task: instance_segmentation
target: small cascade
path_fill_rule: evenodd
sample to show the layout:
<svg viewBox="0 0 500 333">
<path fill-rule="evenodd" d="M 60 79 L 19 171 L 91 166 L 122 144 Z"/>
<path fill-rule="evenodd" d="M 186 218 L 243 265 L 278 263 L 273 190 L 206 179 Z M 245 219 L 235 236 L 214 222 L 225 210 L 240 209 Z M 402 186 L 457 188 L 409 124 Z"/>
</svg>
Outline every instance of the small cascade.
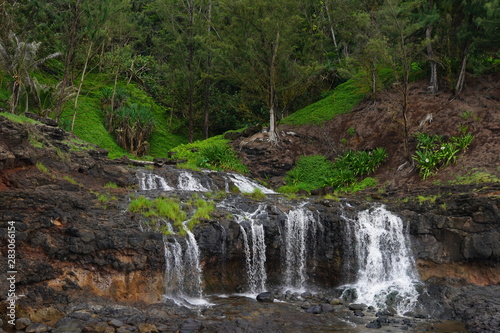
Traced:
<svg viewBox="0 0 500 333">
<path fill-rule="evenodd" d="M 277 193 L 261 185 L 255 181 L 248 178 L 239 174 L 233 173 L 229 173 L 228 176 L 229 180 L 239 189 L 241 193 L 252 193 L 256 190 L 260 190 L 265 194 L 275 194 Z M 226 191 L 229 192 L 229 187 L 227 182 Z"/>
<path fill-rule="evenodd" d="M 268 217 L 265 205 L 259 205 L 255 211 L 251 212 L 246 212 L 235 208 L 235 207 L 224 206 L 225 208 L 231 210 L 236 220 L 240 225 L 240 229 L 243 237 L 244 246 L 246 261 L 248 292 L 252 294 L 256 294 L 265 291 L 267 278 L 267 275 L 265 267 L 266 259 L 266 252 L 264 228 L 260 220 L 266 220 Z"/>
<path fill-rule="evenodd" d="M 240 225 L 241 231 L 244 238 L 244 245 L 246 257 L 247 275 L 248 277 L 249 293 L 256 294 L 265 290 L 265 285 L 267 277 L 265 266 L 266 259 L 264 237 L 264 230 L 262 225 L 251 224 L 250 237 L 248 236 L 244 227 Z M 250 244 L 252 245 L 250 249 Z"/>
<path fill-rule="evenodd" d="M 185 191 L 202 192 L 206 192 L 210 191 L 210 189 L 202 185 L 202 184 L 198 178 L 194 177 L 192 173 L 187 171 L 182 171 L 179 173 L 178 180 L 178 189 L 181 190 Z"/>
<path fill-rule="evenodd" d="M 357 218 L 348 223 L 349 232 L 354 239 L 355 253 L 358 263 L 358 275 L 357 280 L 351 287 L 356 290 L 357 302 L 364 303 L 380 308 L 392 307 L 402 314 L 414 309 L 418 295 L 415 285 L 418 281 L 415 264 L 411 255 L 408 238 L 404 231 L 404 225 L 402 219 L 388 211 L 382 206 L 357 213 Z"/>
<path fill-rule="evenodd" d="M 165 296 L 177 300 L 186 302 L 190 304 L 201 304 L 206 303 L 203 299 L 202 276 L 202 270 L 199 261 L 199 249 L 192 231 L 186 230 L 186 235 L 184 247 L 174 237 L 173 242 L 165 242 L 165 260 L 166 264 L 165 273 Z"/>
<path fill-rule="evenodd" d="M 288 212 L 285 225 L 283 241 L 285 253 L 285 266 L 284 279 L 285 287 L 299 290 L 303 290 L 305 286 L 306 278 L 307 250 L 308 240 L 308 234 L 311 234 L 311 239 L 316 236 L 317 226 L 317 222 L 311 211 L 304 208 L 299 208 Z"/>
<path fill-rule="evenodd" d="M 138 175 L 139 180 L 139 184 L 140 190 L 154 190 L 171 191 L 175 189 L 170 186 L 169 186 L 164 178 L 158 175 L 148 172 L 143 172 Z"/>
</svg>

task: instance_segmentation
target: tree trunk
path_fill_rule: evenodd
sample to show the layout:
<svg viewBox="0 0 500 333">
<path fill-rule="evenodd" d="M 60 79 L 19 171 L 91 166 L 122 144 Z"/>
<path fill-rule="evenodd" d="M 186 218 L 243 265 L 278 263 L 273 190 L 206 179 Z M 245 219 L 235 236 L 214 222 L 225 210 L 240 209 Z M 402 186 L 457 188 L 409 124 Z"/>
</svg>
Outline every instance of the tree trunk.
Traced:
<svg viewBox="0 0 500 333">
<path fill-rule="evenodd" d="M 92 47 L 93 45 L 93 41 L 91 41 L 89 47 L 86 59 L 82 73 L 82 74 L 75 98 L 74 109 L 74 110 L 71 127 L 71 132 L 73 132 L 77 113 L 78 109 L 78 103 L 79 95 L 80 95 L 88 64 L 91 54 Z"/>
<path fill-rule="evenodd" d="M 455 95 L 459 95 L 462 91 L 464 87 L 466 70 L 468 57 L 469 50 L 469 46 L 467 45 L 464 50 L 464 54 L 463 55 L 461 68 L 455 89 Z"/>
<path fill-rule="evenodd" d="M 428 54 L 431 72 L 430 78 L 429 89 L 431 93 L 436 94 L 438 91 L 438 82 L 437 67 L 437 63 L 434 58 L 434 55 L 432 47 L 431 37 L 432 31 L 432 27 L 427 25 L 426 32 L 427 52 Z"/>
<path fill-rule="evenodd" d="M 10 102 L 9 112 L 15 114 L 15 111 L 19 100 L 20 90 L 20 84 L 16 79 L 14 83 L 13 90 L 11 97 Z"/>
<path fill-rule="evenodd" d="M 209 133 L 209 125 L 210 103 L 210 96 L 211 92 L 210 90 L 211 82 L 210 77 L 211 63 L 211 59 L 210 54 L 207 55 L 206 64 L 207 78 L 205 84 L 205 104 L 204 127 L 204 135 L 205 139 L 208 139 Z M 211 31 L 211 18 L 212 2 L 213 1 L 209 0 L 207 6 L 207 20 L 208 24 L 207 33 L 207 38 L 209 38 Z"/>
<path fill-rule="evenodd" d="M 275 90 L 276 78 L 275 80 L 276 72 L 276 61 L 279 47 L 279 43 L 280 35 L 277 31 L 276 38 L 274 45 L 270 68 L 269 96 L 270 114 L 270 118 L 269 137 L 270 141 L 273 145 L 277 145 L 279 140 L 276 130 L 276 116 L 275 103 L 276 105 L 275 96 Z"/>
<path fill-rule="evenodd" d="M 77 0 L 75 6 L 75 15 L 73 25 L 70 34 L 70 41 L 68 51 L 65 62 L 65 69 L 63 78 L 60 89 L 58 98 L 55 109 L 55 120 L 58 124 L 60 116 L 62 112 L 62 108 L 66 97 L 66 89 L 69 84 L 70 69 L 72 64 L 74 50 L 76 46 L 78 29 L 79 24 L 80 6 L 81 0 Z"/>
</svg>

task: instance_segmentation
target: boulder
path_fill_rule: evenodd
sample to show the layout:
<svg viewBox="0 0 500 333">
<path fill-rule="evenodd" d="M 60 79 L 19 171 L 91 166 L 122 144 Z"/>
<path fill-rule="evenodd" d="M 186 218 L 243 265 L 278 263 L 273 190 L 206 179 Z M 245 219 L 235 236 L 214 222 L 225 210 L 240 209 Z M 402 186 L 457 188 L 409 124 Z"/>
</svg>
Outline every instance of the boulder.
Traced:
<svg viewBox="0 0 500 333">
<path fill-rule="evenodd" d="M 256 296 L 257 301 L 261 302 L 265 302 L 270 303 L 274 302 L 274 300 L 275 298 L 273 293 L 271 292 L 263 292 Z"/>
</svg>

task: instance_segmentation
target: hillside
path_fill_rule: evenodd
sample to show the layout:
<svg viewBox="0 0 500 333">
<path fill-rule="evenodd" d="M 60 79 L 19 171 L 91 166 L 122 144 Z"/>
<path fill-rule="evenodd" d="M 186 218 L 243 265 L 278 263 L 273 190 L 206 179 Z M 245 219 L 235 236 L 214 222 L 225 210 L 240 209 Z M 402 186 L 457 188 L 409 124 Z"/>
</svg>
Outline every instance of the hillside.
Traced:
<svg viewBox="0 0 500 333">
<path fill-rule="evenodd" d="M 465 129 L 475 137 L 467 151 L 459 156 L 456 163 L 440 170 L 423 182 L 414 165 L 406 162 L 403 146 L 403 129 L 400 103 L 401 97 L 394 89 L 380 93 L 374 100 L 364 100 L 348 114 L 341 114 L 320 125 L 279 125 L 282 138 L 279 146 L 275 147 L 268 142 L 241 137 L 233 141 L 232 145 L 249 168 L 252 176 L 262 179 L 275 188 L 284 185 L 283 178 L 300 156 L 307 155 L 320 154 L 332 159 L 347 150 L 363 150 L 384 147 L 388 153 L 388 161 L 371 176 L 379 179 L 379 192 L 392 191 L 407 191 L 424 186 L 499 181 L 500 171 L 500 76 L 499 73 L 478 78 L 470 78 L 467 87 L 460 96 L 454 96 L 449 92 L 442 91 L 435 95 L 428 93 L 426 80 L 412 83 L 410 88 L 408 120 L 410 133 L 409 152 L 414 155 L 416 143 L 414 135 L 419 132 L 442 135 L 444 138 L 458 135 Z M 432 122 L 423 122 L 431 114 Z"/>
</svg>

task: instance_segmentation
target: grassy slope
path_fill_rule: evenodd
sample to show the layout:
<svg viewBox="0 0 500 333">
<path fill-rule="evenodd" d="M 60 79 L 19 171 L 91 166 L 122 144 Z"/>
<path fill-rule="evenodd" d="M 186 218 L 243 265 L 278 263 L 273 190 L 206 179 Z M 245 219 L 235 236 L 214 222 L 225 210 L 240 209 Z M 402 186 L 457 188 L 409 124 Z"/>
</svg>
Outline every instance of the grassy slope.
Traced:
<svg viewBox="0 0 500 333">
<path fill-rule="evenodd" d="M 337 115 L 342 114 L 349 113 L 352 108 L 358 104 L 365 95 L 361 92 L 354 79 L 350 79 L 336 87 L 330 94 L 329 96 L 303 108 L 297 111 L 285 118 L 280 122 L 283 124 L 297 125 L 314 124 L 319 124 L 332 119 Z"/>
<path fill-rule="evenodd" d="M 105 79 L 103 75 L 98 75 L 90 74 L 85 81 L 79 98 L 78 107 L 78 111 L 75 123 L 74 133 L 82 139 L 95 144 L 108 150 L 110 158 L 116 158 L 128 154 L 125 150 L 117 145 L 112 135 L 108 133 L 104 125 L 104 115 L 100 108 L 101 90 L 106 86 L 111 85 Z M 155 119 L 156 125 L 155 129 L 150 139 L 150 157 L 165 157 L 168 151 L 178 145 L 186 142 L 186 138 L 170 133 L 165 110 L 154 102 L 154 100 L 143 91 L 133 84 L 129 84 L 126 88 L 130 96 L 129 102 L 143 104 L 150 107 Z M 70 129 L 74 108 L 74 100 L 67 103 L 61 117 L 61 121 L 66 129 Z M 120 83 L 124 89 L 125 87 L 124 83 Z"/>
</svg>

